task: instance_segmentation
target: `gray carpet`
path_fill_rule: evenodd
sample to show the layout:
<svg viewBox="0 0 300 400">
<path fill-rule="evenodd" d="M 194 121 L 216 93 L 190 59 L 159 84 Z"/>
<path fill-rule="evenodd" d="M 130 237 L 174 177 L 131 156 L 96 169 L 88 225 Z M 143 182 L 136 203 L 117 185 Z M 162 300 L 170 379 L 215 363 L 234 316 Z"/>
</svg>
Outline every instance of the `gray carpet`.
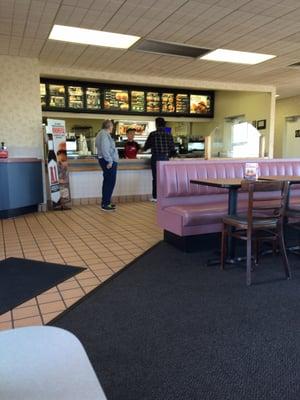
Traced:
<svg viewBox="0 0 300 400">
<path fill-rule="evenodd" d="M 224 273 L 217 267 L 204 267 L 208 253 L 185 254 L 165 243 L 160 243 L 131 265 L 59 318 L 52 324 L 73 332 L 83 343 L 109 400 L 300 400 L 300 275 L 299 256 L 289 256 L 294 272 L 294 280 L 285 281 L 280 257 L 265 256 L 254 275 L 255 284 L 248 289 L 245 285 L 245 271 L 243 267 L 232 267 Z"/>
</svg>

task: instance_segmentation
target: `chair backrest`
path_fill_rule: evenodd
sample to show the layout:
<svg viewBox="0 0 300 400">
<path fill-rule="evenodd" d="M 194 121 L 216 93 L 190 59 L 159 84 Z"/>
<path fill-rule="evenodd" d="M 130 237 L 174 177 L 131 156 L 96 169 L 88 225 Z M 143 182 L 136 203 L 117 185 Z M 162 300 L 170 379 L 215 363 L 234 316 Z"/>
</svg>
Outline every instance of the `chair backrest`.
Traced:
<svg viewBox="0 0 300 400">
<path fill-rule="evenodd" d="M 282 221 L 287 203 L 288 195 L 288 182 L 282 181 L 243 181 L 241 188 L 242 191 L 248 192 L 248 207 L 247 212 L 248 224 L 251 228 L 253 224 L 253 218 L 258 217 L 265 219 L 270 219 L 274 220 L 274 218 L 278 220 L 278 222 Z"/>
</svg>

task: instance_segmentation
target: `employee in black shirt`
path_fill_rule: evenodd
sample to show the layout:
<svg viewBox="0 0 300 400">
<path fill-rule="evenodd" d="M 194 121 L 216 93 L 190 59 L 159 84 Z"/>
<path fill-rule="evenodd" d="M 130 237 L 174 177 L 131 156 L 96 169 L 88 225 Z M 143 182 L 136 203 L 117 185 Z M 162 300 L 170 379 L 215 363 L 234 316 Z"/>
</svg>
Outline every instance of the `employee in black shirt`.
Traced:
<svg viewBox="0 0 300 400">
<path fill-rule="evenodd" d="M 156 130 L 150 133 L 147 139 L 143 149 L 145 151 L 151 149 L 152 156 L 151 159 L 151 165 L 153 181 L 152 182 L 152 197 L 151 201 L 157 201 L 157 181 L 156 183 L 157 175 L 157 161 L 165 161 L 169 160 L 169 157 L 175 154 L 174 140 L 171 133 L 167 132 L 165 128 L 166 124 L 165 119 L 160 117 L 155 119 L 156 126 Z"/>
</svg>

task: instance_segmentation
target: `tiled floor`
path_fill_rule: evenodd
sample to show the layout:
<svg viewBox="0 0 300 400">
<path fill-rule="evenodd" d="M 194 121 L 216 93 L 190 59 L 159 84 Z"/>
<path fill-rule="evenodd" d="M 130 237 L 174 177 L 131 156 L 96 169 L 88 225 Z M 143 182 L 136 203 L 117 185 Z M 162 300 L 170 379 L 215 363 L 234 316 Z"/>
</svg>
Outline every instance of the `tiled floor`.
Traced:
<svg viewBox="0 0 300 400">
<path fill-rule="evenodd" d="M 0 316 L 0 330 L 23 326 L 45 324 L 63 311 L 138 256 L 144 252 L 162 238 L 162 233 L 156 223 L 155 205 L 146 201 L 137 203 L 120 203 L 115 213 L 105 213 L 96 205 L 75 206 L 69 211 L 63 211 L 31 214 L 13 219 L 0 221 L 0 260 L 9 257 L 21 257 L 77 266 L 86 266 L 87 270 L 23 304 L 5 314 Z"/>
</svg>

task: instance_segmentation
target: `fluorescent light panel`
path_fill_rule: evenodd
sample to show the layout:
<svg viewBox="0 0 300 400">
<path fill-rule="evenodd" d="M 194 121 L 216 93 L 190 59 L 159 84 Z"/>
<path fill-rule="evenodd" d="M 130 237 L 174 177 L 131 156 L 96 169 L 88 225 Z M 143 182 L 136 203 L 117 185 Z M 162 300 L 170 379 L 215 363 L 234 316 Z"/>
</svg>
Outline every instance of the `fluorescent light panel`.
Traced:
<svg viewBox="0 0 300 400">
<path fill-rule="evenodd" d="M 108 32 L 81 28 L 59 25 L 54 25 L 50 34 L 49 39 L 67 42 L 98 46 L 116 48 L 127 49 L 140 39 L 140 37 L 136 36 Z"/>
<path fill-rule="evenodd" d="M 277 56 L 258 53 L 248 52 L 237 51 L 224 49 L 217 49 L 199 58 L 206 60 L 222 62 L 236 63 L 243 64 L 248 64 L 252 65 L 257 64 L 276 57 Z"/>
</svg>

